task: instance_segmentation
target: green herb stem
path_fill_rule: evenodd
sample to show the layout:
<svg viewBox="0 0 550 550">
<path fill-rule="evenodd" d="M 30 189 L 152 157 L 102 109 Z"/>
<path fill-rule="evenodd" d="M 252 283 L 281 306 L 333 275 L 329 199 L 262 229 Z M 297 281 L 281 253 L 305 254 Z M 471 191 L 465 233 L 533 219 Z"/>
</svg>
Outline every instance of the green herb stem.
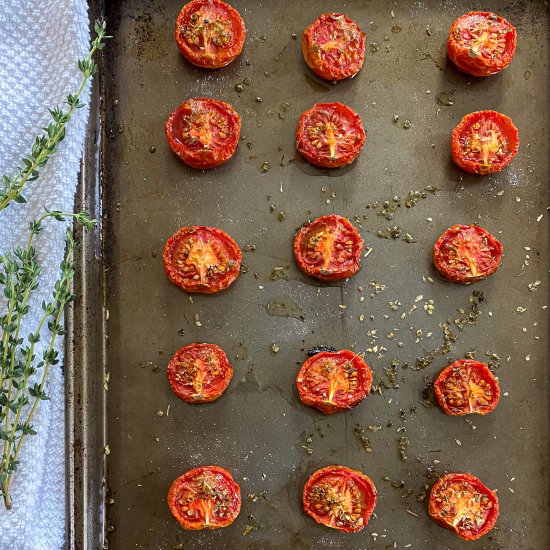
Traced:
<svg viewBox="0 0 550 550">
<path fill-rule="evenodd" d="M 9 428 L 9 414 L 6 414 L 5 421 L 5 432 L 9 434 L 9 440 L 8 438 L 4 440 L 4 447 L 2 456 L 7 457 L 11 456 L 11 451 L 12 445 L 15 440 L 16 430 L 23 408 L 22 406 L 18 408 L 15 419 L 12 424 L 12 429 L 10 433 Z M 32 360 L 34 356 L 35 341 L 33 341 L 29 349 L 29 352 L 26 358 L 25 369 L 25 373 L 22 385 L 19 388 L 13 400 L 17 400 L 20 395 L 25 396 L 27 391 L 28 380 L 31 372 Z M 49 314 L 45 312 L 40 321 L 36 333 L 40 334 L 44 324 L 49 319 Z M 16 347 L 14 346 L 12 350 L 12 365 L 14 364 Z M 8 393 L 8 401 L 11 402 L 11 397 Z M 12 475 L 8 475 L 8 488 L 9 486 L 9 479 Z M 10 391 L 12 385 L 10 383 Z M 35 405 L 38 401 L 38 400 L 35 401 Z"/>
<path fill-rule="evenodd" d="M 0 264 L 4 269 L 4 274 L 0 273 L 0 284 L 5 285 L 4 293 L 8 301 L 8 313 L 0 318 L 2 354 L 0 396 L 0 440 L 4 441 L 0 465 L 0 488 L 6 508 L 11 508 L 10 485 L 12 476 L 17 467 L 21 447 L 27 435 L 36 435 L 31 425 L 39 401 L 48 399 L 44 390 L 50 367 L 58 363 L 58 353 L 55 347 L 57 337 L 66 334 L 61 322 L 65 307 L 74 297 L 71 293 L 71 283 L 74 275 L 73 258 L 77 244 L 69 230 L 66 237 L 67 251 L 60 266 L 60 276 L 54 286 L 51 302 L 42 302 L 43 313 L 34 332 L 27 335 L 28 345 L 23 344 L 24 340 L 20 335 L 23 322 L 30 309 L 29 302 L 33 293 L 38 287 L 41 270 L 33 244 L 35 236 L 43 230 L 44 223 L 49 217 L 60 222 L 72 217 L 81 227 L 91 228 L 97 223 L 84 212 L 74 214 L 57 211 L 47 212 L 29 225 L 30 233 L 25 250 L 19 247 L 0 258 Z M 46 324 L 50 333 L 48 346 L 39 362 L 35 363 L 35 347 Z M 42 368 L 40 383 L 29 384 L 31 377 Z M 30 404 L 28 415 L 24 422 L 19 422 Z"/>
<path fill-rule="evenodd" d="M 17 463 L 17 461 L 22 444 L 25 437 L 25 430 L 31 428 L 31 422 L 33 418 L 39 402 L 41 400 L 38 396 L 34 401 L 23 427 L 22 433 L 16 445 L 13 457 L 13 462 Z M 65 306 L 68 302 L 67 296 L 70 296 L 70 290 L 72 277 L 63 277 L 64 288 L 63 298 L 57 302 L 57 314 L 55 317 L 55 326 L 60 326 Z M 49 359 L 45 361 L 39 389 L 42 396 L 45 385 L 50 366 L 58 361 L 53 359 Z M 56 337 L 59 334 L 55 330 L 51 332 L 47 356 L 50 357 L 56 357 L 53 355 Z M 14 438 L 16 430 L 23 408 L 19 408 L 12 429 L 12 438 Z M 71 264 L 75 246 L 69 245 L 67 254 L 65 258 L 66 263 Z M 6 487 L 9 499 L 9 488 L 13 471 L 8 474 Z M 27 390 L 28 377 L 25 376 L 23 392 Z M 41 324 L 48 318 L 44 315 Z"/>
<path fill-rule="evenodd" d="M 39 169 L 45 166 L 50 157 L 56 153 L 58 144 L 64 139 L 66 128 L 75 110 L 84 107 L 84 103 L 79 99 L 88 81 L 97 71 L 97 66 L 93 58 L 94 54 L 105 46 L 104 40 L 111 37 L 105 35 L 106 26 L 104 21 L 96 21 L 94 28 L 97 37 L 92 41 L 91 47 L 86 58 L 78 61 L 78 68 L 83 74 L 81 83 L 76 93 L 67 95 L 66 103 L 70 106 L 66 112 L 56 108 L 49 110 L 53 120 L 48 126 L 42 136 L 37 137 L 33 145 L 31 154 L 22 158 L 22 164 L 16 176 L 12 178 L 6 175 L 1 178 L 5 188 L 0 192 L 0 211 L 4 210 L 13 201 L 21 203 L 26 202 L 21 193 L 27 183 L 36 180 L 39 176 Z"/>
</svg>

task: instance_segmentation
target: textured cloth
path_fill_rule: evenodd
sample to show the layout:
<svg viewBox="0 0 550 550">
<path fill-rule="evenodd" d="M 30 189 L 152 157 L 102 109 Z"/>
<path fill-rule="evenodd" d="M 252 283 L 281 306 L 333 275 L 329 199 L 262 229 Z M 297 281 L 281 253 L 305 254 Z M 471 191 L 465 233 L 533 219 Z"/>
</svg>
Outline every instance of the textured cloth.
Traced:
<svg viewBox="0 0 550 550">
<path fill-rule="evenodd" d="M 22 155 L 29 153 L 34 139 L 50 121 L 48 108 L 62 104 L 68 93 L 77 91 L 82 76 L 75 62 L 87 54 L 90 36 L 86 0 L 1 0 L 0 22 L 0 174 L 14 176 Z M 8 513 L 0 503 L 0 550 L 55 550 L 63 547 L 65 538 L 65 460 L 64 385 L 62 368 L 58 365 L 51 368 L 46 390 L 51 400 L 40 402 L 33 424 L 39 435 L 26 438 L 21 452 L 19 469 L 12 478 L 11 491 L 14 509 Z M 12 204 L 0 214 L 0 250 L 4 252 L 26 242 L 29 222 L 45 212 L 43 208 L 72 211 L 87 118 L 88 108 L 78 109 L 69 124 L 66 137 L 55 156 L 51 158 L 38 179 L 28 184 L 23 194 L 28 204 Z M 49 220 L 47 228 L 35 241 L 43 271 L 28 319 L 39 319 L 41 300 L 50 298 L 64 252 L 64 236 L 66 225 Z M 24 327 L 23 336 L 37 325 L 36 321 Z M 83 101 L 88 102 L 89 88 L 82 96 Z M 0 311 L 5 312 L 5 303 L 0 300 Z"/>
</svg>

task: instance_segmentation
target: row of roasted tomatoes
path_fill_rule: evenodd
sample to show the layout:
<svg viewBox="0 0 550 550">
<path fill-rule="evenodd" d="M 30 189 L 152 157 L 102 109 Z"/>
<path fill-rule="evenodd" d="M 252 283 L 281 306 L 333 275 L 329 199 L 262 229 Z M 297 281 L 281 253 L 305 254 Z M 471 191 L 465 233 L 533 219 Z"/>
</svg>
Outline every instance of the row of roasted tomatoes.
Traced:
<svg viewBox="0 0 550 550">
<path fill-rule="evenodd" d="M 163 261 L 170 280 L 188 292 L 215 293 L 228 287 L 239 276 L 242 253 L 234 240 L 221 229 L 196 226 L 182 228 L 166 242 Z M 240 136 L 241 118 L 229 104 L 213 99 L 199 98 L 189 99 L 169 117 L 165 127 L 171 149 L 190 167 L 203 169 L 221 166 L 234 155 Z M 247 32 L 239 12 L 221 0 L 192 0 L 181 9 L 176 26 L 176 40 L 181 53 L 194 65 L 212 69 L 226 66 L 241 53 Z M 371 479 L 363 473 L 341 466 L 330 466 L 314 472 L 303 488 L 303 510 L 318 522 L 341 531 L 359 532 L 368 522 L 376 505 L 377 491 Z M 295 380 L 301 402 L 328 414 L 353 408 L 369 395 L 373 373 L 361 357 L 350 350 L 326 350 L 312 355 L 302 366 Z M 185 529 L 212 529 L 229 525 L 240 513 L 240 488 L 228 471 L 217 466 L 205 466 L 188 471 L 173 482 L 167 500 L 173 515 Z M 365 130 L 360 116 L 342 103 L 316 104 L 300 116 L 296 133 L 296 150 L 310 163 L 325 168 L 338 168 L 354 161 L 365 143 Z M 343 216 L 324 216 L 302 226 L 294 240 L 294 256 L 304 274 L 326 281 L 349 278 L 359 271 L 363 242 L 356 228 Z M 459 69 L 474 76 L 487 76 L 499 72 L 511 62 L 515 51 L 516 31 L 504 18 L 488 12 L 471 12 L 455 20 L 448 38 L 448 55 Z M 469 540 L 480 538 L 492 528 L 498 516 L 498 496 L 473 475 L 457 473 L 442 476 L 430 491 L 429 514 L 437 522 Z M 494 111 L 479 111 L 465 116 L 452 135 L 452 156 L 456 164 L 470 173 L 485 174 L 499 171 L 511 162 L 519 147 L 518 131 L 509 117 Z M 305 61 L 318 76 L 334 82 L 354 76 L 362 67 L 365 56 L 365 36 L 355 21 L 339 13 L 323 14 L 303 32 L 302 47 Z M 494 236 L 478 226 L 455 225 L 446 231 L 435 244 L 433 256 L 436 269 L 448 280 L 465 284 L 476 282 L 495 272 L 501 260 L 502 246 Z M 169 365 L 167 374 L 171 387 L 178 396 L 192 404 L 217 400 L 227 387 L 234 371 L 222 349 L 212 344 L 192 344 L 177 351 Z M 485 363 L 467 360 L 452 363 L 440 373 L 433 387 L 441 407 L 450 415 L 486 414 L 496 407 L 500 394 L 498 381 Z"/>
<path fill-rule="evenodd" d="M 168 142 L 172 150 L 190 167 L 198 169 L 214 168 L 227 162 L 234 155 L 240 136 L 241 118 L 231 105 L 215 99 L 205 98 L 193 98 L 186 101 L 170 115 L 165 125 Z M 337 102 L 329 103 L 318 103 L 300 115 L 296 132 L 296 148 L 299 154 L 312 164 L 324 168 L 338 168 L 352 163 L 358 156 L 364 144 L 366 135 L 360 115 L 347 106 Z M 519 150 L 519 137 L 517 128 L 509 117 L 493 110 L 471 112 L 463 118 L 452 133 L 451 152 L 454 162 L 466 172 L 483 175 L 500 171 L 510 163 Z"/>
<path fill-rule="evenodd" d="M 191 0 L 182 9 L 176 21 L 175 38 L 181 53 L 190 63 L 203 68 L 214 69 L 226 66 L 239 56 L 244 46 L 246 31 L 244 22 L 238 11 L 222 0 Z M 461 71 L 474 76 L 488 76 L 496 74 L 508 66 L 514 57 L 517 37 L 516 28 L 502 17 L 490 12 L 473 11 L 457 18 L 452 25 L 447 42 L 449 57 Z M 302 50 L 306 62 L 315 73 L 326 80 L 337 81 L 352 77 L 362 69 L 365 56 L 365 33 L 361 31 L 357 23 L 341 13 L 328 13 L 322 15 L 305 30 L 302 37 Z"/>
<path fill-rule="evenodd" d="M 322 351 L 312 350 L 309 358 L 302 365 L 296 377 L 296 386 L 300 400 L 306 405 L 313 407 L 326 414 L 345 411 L 355 407 L 369 395 L 373 378 L 371 369 L 360 355 L 350 350 L 335 351 L 332 347 Z M 172 389 L 177 396 L 188 403 L 206 403 L 218 399 L 227 388 L 233 375 L 233 368 L 223 350 L 216 345 L 207 343 L 194 343 L 179 349 L 171 359 L 167 371 L 168 380 Z M 499 382 L 486 363 L 468 359 L 455 361 L 441 371 L 434 384 L 435 394 L 440 405 L 447 414 L 454 416 L 473 414 L 486 415 L 496 407 L 500 398 Z"/>
<path fill-rule="evenodd" d="M 187 292 L 211 294 L 228 288 L 240 274 L 242 253 L 236 242 L 222 229 L 202 226 L 187 226 L 179 229 L 166 243 L 163 255 L 165 271 L 172 282 Z M 298 266 L 305 274 L 323 281 L 332 281 L 350 278 L 360 269 L 360 260 L 364 247 L 364 242 L 357 230 L 347 218 L 334 214 L 320 217 L 303 225 L 298 231 L 294 240 L 294 256 Z M 450 281 L 463 284 L 470 284 L 482 280 L 491 275 L 498 269 L 502 258 L 502 245 L 491 233 L 476 225 L 455 225 L 445 231 L 436 242 L 433 249 L 433 262 L 439 273 Z"/>
<path fill-rule="evenodd" d="M 377 490 L 371 478 L 362 472 L 338 465 L 333 465 L 315 471 L 304 485 L 302 501 L 304 511 L 317 522 L 340 531 L 358 532 L 367 525 L 376 505 Z M 168 495 L 168 504 L 172 513 L 183 528 L 191 530 L 214 529 L 229 526 L 239 514 L 241 505 L 240 487 L 227 470 L 218 466 L 202 466 L 188 471 L 176 479 L 171 486 Z M 497 494 L 487 487 L 476 477 L 467 473 L 452 473 L 440 477 L 431 490 L 428 508 L 429 515 L 436 523 L 453 531 L 464 540 L 476 540 L 491 530 L 498 518 L 499 506 Z"/>
</svg>

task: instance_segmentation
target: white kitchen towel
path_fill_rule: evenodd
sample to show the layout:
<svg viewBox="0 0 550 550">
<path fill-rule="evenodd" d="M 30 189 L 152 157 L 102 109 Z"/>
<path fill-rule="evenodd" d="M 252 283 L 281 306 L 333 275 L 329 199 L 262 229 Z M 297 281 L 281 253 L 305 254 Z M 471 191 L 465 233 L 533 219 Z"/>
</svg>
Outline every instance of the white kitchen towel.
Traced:
<svg viewBox="0 0 550 550">
<path fill-rule="evenodd" d="M 49 122 L 48 108 L 62 104 L 68 93 L 77 91 L 82 76 L 77 67 L 77 59 L 87 56 L 90 37 L 86 0 L 0 0 L 0 174 L 14 175 L 22 155 L 29 153 L 35 137 Z M 61 366 L 51 369 L 47 389 L 51 401 L 40 402 L 34 422 L 38 435 L 26 438 L 20 457 L 20 466 L 12 481 L 13 510 L 8 513 L 0 503 L 0 550 L 57 550 L 65 545 L 65 463 L 64 382 Z M 88 112 L 88 108 L 77 111 L 69 125 L 66 137 L 56 154 L 42 171 L 39 179 L 29 184 L 24 192 L 27 204 L 12 204 L 0 214 L 0 251 L 5 252 L 28 238 L 28 223 L 44 212 L 43 208 L 72 211 Z M 51 220 L 36 242 L 43 272 L 29 318 L 38 318 L 41 300 L 50 297 L 64 251 L 65 225 Z M 88 102 L 89 89 L 83 95 L 83 101 Z M 0 300 L 0 311 L 4 311 L 5 304 Z M 26 326 L 25 335 L 35 326 Z"/>
</svg>

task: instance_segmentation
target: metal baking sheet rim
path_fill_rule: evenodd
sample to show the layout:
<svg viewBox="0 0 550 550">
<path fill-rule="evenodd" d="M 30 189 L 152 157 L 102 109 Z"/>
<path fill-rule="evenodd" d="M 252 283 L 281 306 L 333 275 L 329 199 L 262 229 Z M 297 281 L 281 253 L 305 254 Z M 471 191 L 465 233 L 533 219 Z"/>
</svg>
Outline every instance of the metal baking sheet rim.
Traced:
<svg viewBox="0 0 550 550">
<path fill-rule="evenodd" d="M 80 245 L 75 254 L 75 278 L 73 282 L 73 293 L 78 297 L 67 309 L 65 319 L 67 332 L 65 340 L 66 422 L 66 547 L 71 550 L 95 550 L 103 547 L 105 531 L 105 480 L 107 463 L 105 455 L 106 437 L 105 347 L 106 321 L 104 305 L 104 286 L 102 202 L 102 147 L 104 143 L 103 66 L 103 55 L 97 56 L 98 72 L 91 84 L 89 118 L 75 201 L 75 211 L 86 210 L 99 222 L 96 230 L 78 233 Z M 104 11 L 104 0 L 89 0 L 90 31 L 93 32 L 93 23 Z"/>
</svg>

